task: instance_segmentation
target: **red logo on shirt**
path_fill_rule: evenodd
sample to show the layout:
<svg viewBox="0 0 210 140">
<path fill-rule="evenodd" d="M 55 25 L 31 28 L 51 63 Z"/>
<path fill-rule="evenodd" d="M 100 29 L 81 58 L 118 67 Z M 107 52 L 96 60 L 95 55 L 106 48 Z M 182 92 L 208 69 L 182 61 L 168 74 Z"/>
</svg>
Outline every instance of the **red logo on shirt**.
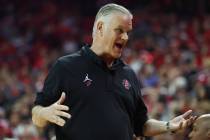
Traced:
<svg viewBox="0 0 210 140">
<path fill-rule="evenodd" d="M 125 88 L 125 89 L 129 90 L 131 86 L 128 80 L 126 79 L 124 79 L 122 83 Z"/>
</svg>

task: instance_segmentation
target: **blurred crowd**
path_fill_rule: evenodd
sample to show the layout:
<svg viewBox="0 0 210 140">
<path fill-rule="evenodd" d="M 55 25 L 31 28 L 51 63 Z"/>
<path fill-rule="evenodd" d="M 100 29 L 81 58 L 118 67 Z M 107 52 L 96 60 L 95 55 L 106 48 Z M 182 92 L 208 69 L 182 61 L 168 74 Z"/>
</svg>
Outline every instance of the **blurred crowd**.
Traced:
<svg viewBox="0 0 210 140">
<path fill-rule="evenodd" d="M 148 108 L 150 117 L 162 120 L 168 120 L 173 117 L 181 114 L 187 110 L 192 109 L 195 115 L 210 113 L 210 6 L 210 2 L 207 0 L 122 0 L 89 0 L 91 1 L 73 0 L 69 1 L 65 0 L 55 1 L 57 0 L 12 0 L 14 1 L 0 0 L 0 19 L 0 139 L 7 138 L 11 138 L 19 140 L 45 140 L 53 138 L 54 134 L 53 130 L 50 126 L 41 131 L 32 124 L 31 117 L 31 110 L 36 93 L 42 90 L 43 83 L 50 67 L 57 58 L 64 55 L 73 53 L 81 48 L 82 44 L 87 43 L 91 44 L 92 38 L 91 36 L 94 17 L 98 9 L 103 5 L 107 3 L 114 2 L 129 8 L 134 15 L 134 29 L 130 36 L 130 40 L 123 54 L 122 59 L 133 68 L 141 82 L 143 98 Z M 188 140 L 186 131 L 185 133 L 172 135 L 166 134 L 151 138 L 146 138 L 149 140 Z"/>
</svg>

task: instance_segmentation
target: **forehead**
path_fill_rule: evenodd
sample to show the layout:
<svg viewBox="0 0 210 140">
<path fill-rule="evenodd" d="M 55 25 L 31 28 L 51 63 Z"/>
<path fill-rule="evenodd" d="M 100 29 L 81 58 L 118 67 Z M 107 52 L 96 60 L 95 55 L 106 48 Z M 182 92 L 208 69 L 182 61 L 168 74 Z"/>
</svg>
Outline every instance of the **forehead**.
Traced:
<svg viewBox="0 0 210 140">
<path fill-rule="evenodd" d="M 200 129 L 204 128 L 206 124 L 207 123 L 203 120 L 198 119 L 198 121 L 197 119 L 193 125 L 193 127 L 196 127 Z"/>
<path fill-rule="evenodd" d="M 119 13 L 115 13 L 112 15 L 111 22 L 114 24 L 112 25 L 126 27 L 128 28 L 132 28 L 132 19 L 133 17 L 131 15 Z"/>
</svg>

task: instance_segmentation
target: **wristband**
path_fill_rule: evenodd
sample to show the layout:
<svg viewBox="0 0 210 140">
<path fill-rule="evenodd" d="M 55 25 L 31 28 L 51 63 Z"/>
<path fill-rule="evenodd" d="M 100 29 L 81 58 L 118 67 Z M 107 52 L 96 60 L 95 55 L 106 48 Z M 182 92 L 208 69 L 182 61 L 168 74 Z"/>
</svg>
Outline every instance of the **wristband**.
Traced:
<svg viewBox="0 0 210 140">
<path fill-rule="evenodd" d="M 170 128 L 170 123 L 169 120 L 166 124 L 166 128 L 167 132 L 170 132 L 170 134 L 175 134 L 175 131 L 171 131 Z"/>
<path fill-rule="evenodd" d="M 169 120 L 166 124 L 166 129 L 168 133 L 170 130 L 170 123 Z"/>
</svg>

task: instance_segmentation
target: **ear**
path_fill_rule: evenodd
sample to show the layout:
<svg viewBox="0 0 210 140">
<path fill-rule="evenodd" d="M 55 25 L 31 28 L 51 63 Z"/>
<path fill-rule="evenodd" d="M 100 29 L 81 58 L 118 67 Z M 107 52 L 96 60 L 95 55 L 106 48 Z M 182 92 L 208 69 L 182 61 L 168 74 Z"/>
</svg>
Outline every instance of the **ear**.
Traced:
<svg viewBox="0 0 210 140">
<path fill-rule="evenodd" d="M 207 133 L 207 137 L 210 138 L 210 130 L 208 130 Z"/>
<path fill-rule="evenodd" d="M 104 31 L 103 27 L 104 29 L 104 23 L 102 21 L 98 21 L 97 25 L 96 29 L 97 27 L 97 32 L 101 37 L 103 34 L 103 29 Z"/>
</svg>

